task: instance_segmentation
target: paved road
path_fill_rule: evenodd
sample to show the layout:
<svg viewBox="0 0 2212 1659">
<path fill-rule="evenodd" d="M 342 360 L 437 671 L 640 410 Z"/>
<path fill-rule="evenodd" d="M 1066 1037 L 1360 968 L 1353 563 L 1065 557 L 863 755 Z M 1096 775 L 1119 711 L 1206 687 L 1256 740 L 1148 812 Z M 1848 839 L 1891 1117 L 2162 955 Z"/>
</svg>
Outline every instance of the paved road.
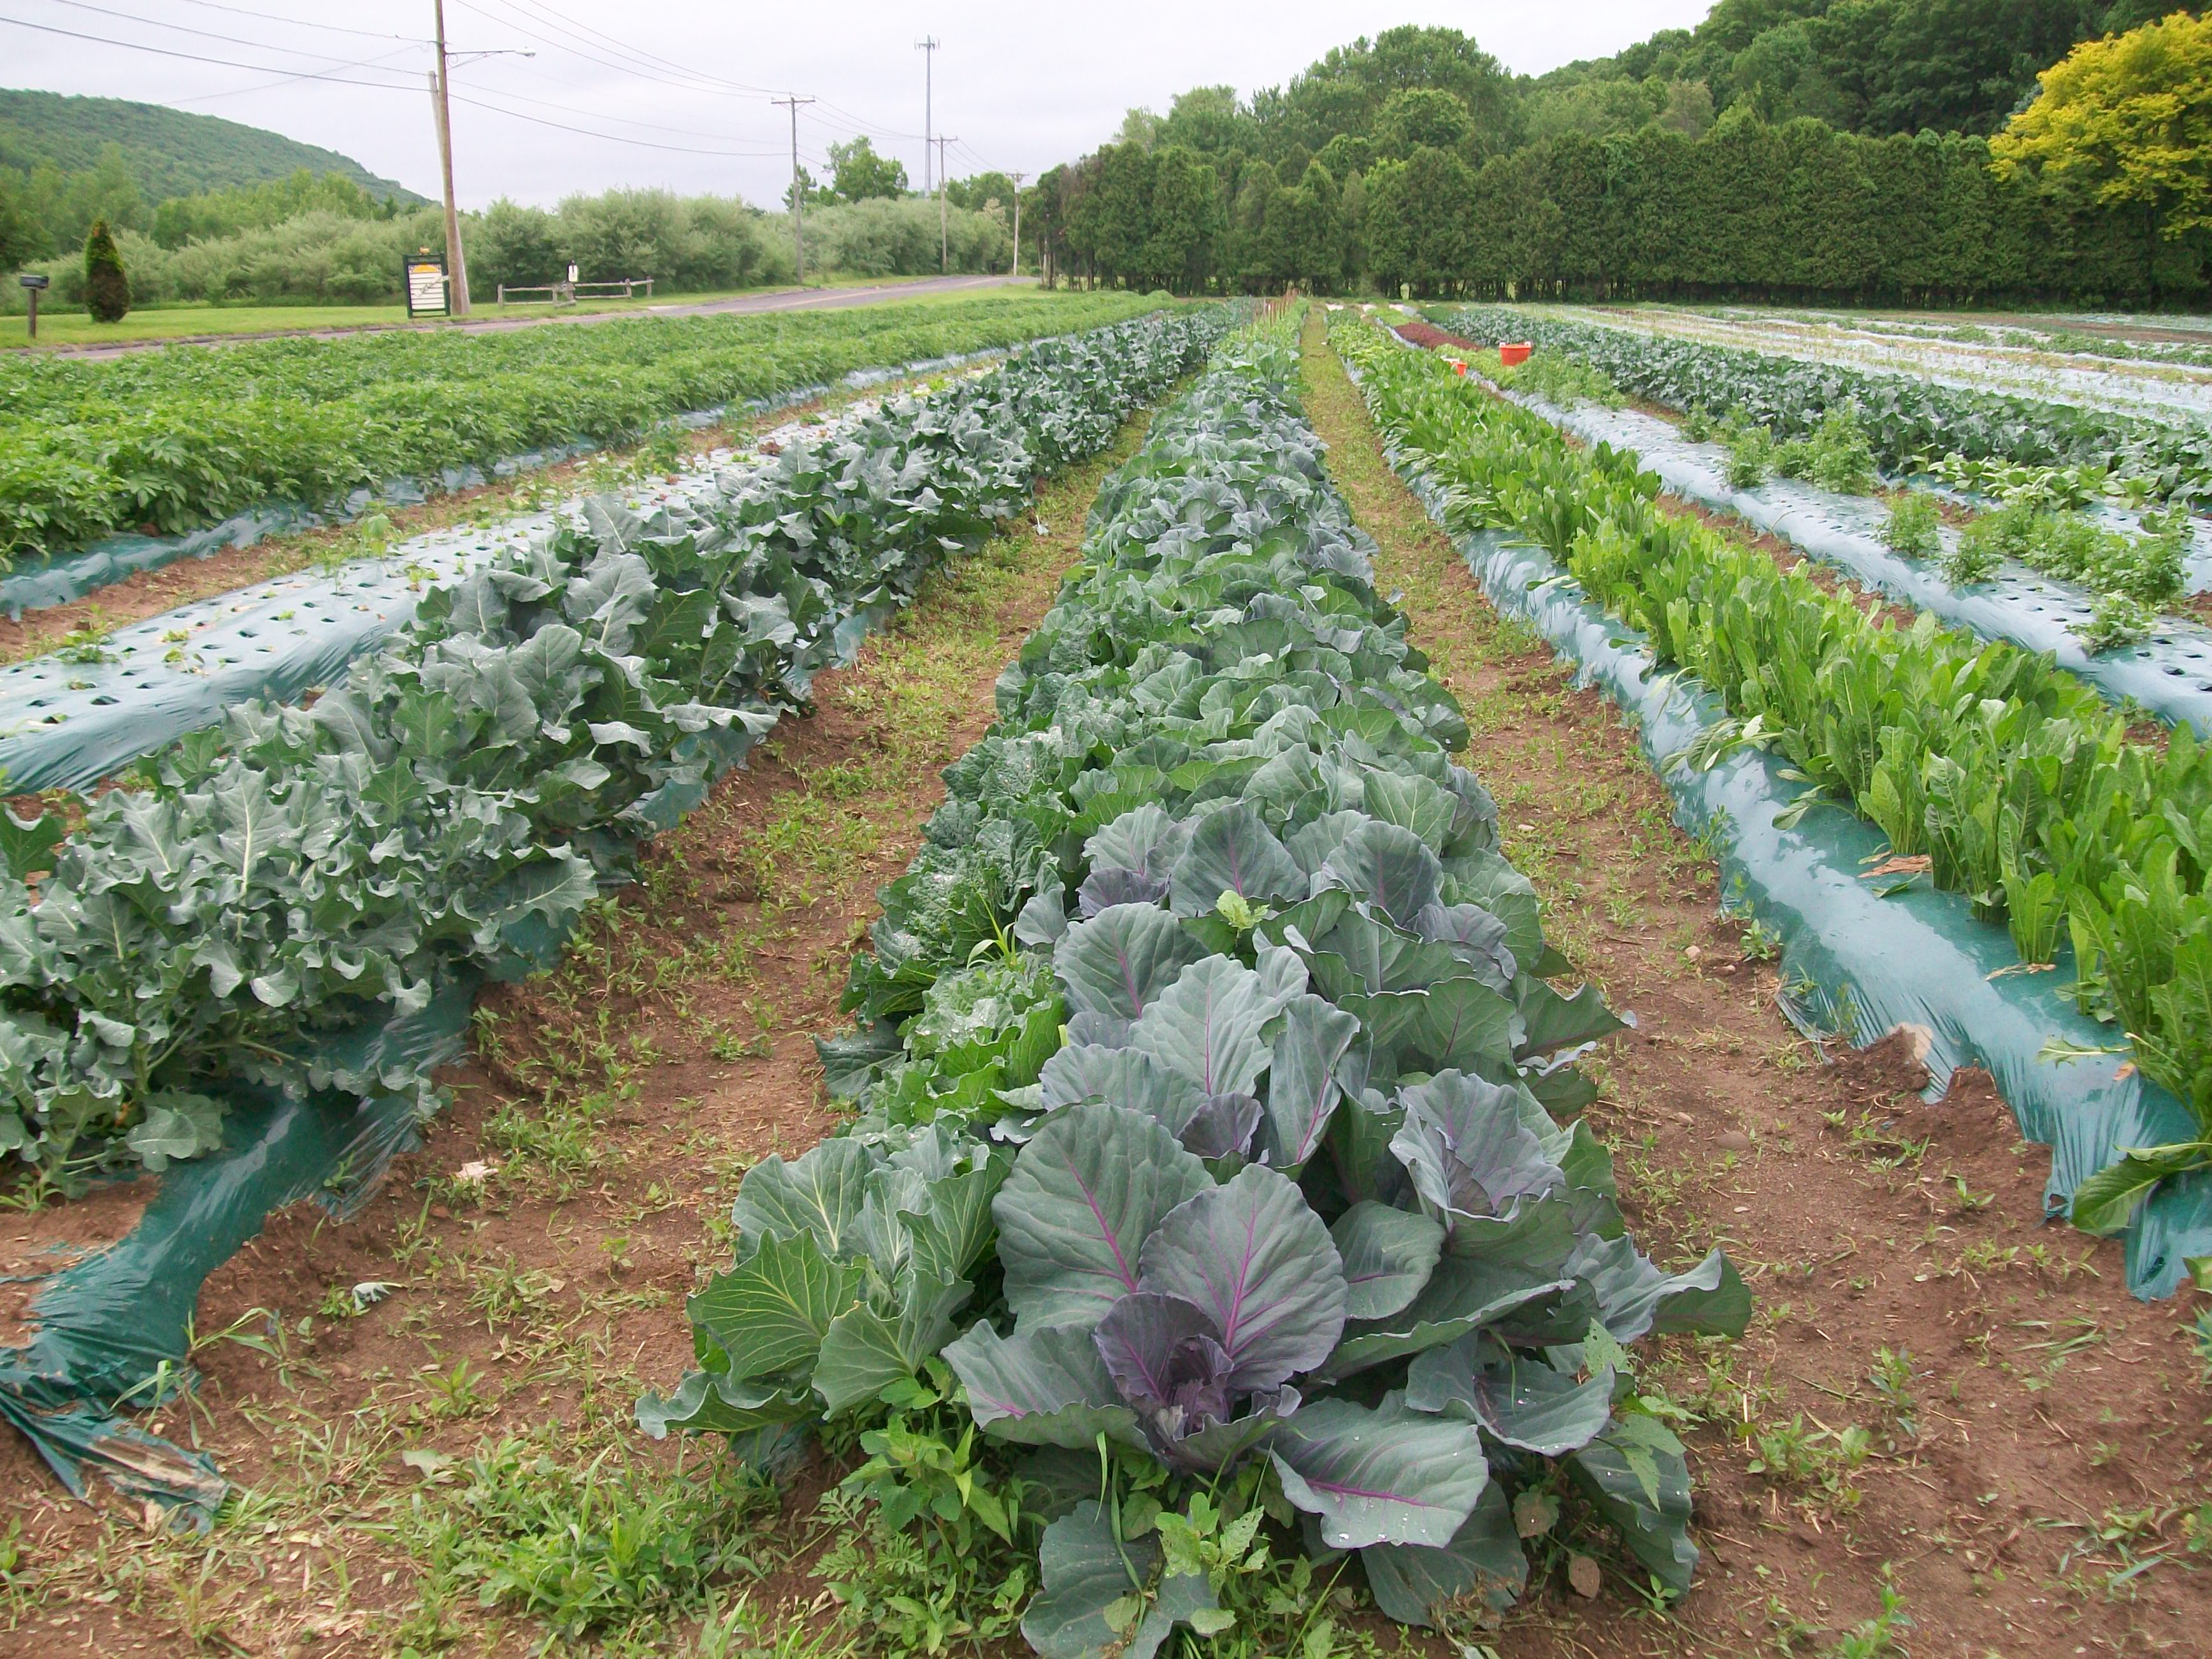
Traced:
<svg viewBox="0 0 2212 1659">
<path fill-rule="evenodd" d="M 204 335 L 94 345 L 73 345 L 46 349 L 46 355 L 100 362 L 174 344 L 225 345 L 274 338 L 339 339 L 359 334 L 412 329 L 477 333 L 498 332 L 554 325 L 592 325 L 644 316 L 698 316 L 854 307 L 924 295 L 1032 283 L 1034 277 L 969 275 L 910 279 L 863 287 L 790 289 L 603 312 L 565 312 L 532 317 L 503 317 L 449 322 L 365 324 L 356 326 L 221 335 Z"/>
</svg>

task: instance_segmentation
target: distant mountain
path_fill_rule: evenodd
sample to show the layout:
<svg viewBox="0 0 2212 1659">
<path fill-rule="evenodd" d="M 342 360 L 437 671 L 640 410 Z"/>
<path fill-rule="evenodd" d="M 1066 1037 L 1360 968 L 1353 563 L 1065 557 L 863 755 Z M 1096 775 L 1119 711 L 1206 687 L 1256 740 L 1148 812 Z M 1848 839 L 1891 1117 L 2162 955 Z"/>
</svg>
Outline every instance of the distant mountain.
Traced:
<svg viewBox="0 0 2212 1659">
<path fill-rule="evenodd" d="M 46 162 L 70 173 L 94 169 L 107 143 L 121 146 L 144 198 L 149 204 L 179 196 L 286 178 L 300 167 L 344 175 L 374 192 L 412 205 L 428 199 L 389 179 L 377 177 L 344 155 L 221 118 L 117 99 L 69 95 L 32 90 L 0 89 L 0 166 L 26 173 Z"/>
</svg>

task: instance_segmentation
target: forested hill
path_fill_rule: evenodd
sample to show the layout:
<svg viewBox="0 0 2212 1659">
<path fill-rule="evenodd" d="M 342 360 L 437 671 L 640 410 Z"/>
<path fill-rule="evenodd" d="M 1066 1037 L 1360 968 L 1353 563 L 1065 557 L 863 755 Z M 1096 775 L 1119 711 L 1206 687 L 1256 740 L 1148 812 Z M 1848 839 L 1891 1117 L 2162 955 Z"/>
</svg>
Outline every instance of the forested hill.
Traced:
<svg viewBox="0 0 2212 1659">
<path fill-rule="evenodd" d="M 409 205 L 425 199 L 392 181 L 376 176 L 344 155 L 221 118 L 116 99 L 66 95 L 33 90 L 0 89 L 0 167 L 26 175 L 46 163 L 69 175 L 97 167 L 106 145 L 118 145 L 146 203 L 288 178 L 298 169 L 342 175 L 380 196 L 391 196 Z"/>
</svg>

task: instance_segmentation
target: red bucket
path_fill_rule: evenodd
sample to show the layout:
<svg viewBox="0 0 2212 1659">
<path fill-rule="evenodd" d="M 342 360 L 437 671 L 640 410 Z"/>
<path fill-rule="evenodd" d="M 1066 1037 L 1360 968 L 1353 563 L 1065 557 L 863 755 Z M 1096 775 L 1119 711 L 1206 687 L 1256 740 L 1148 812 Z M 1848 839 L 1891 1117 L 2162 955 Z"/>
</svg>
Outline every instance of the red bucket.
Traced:
<svg viewBox="0 0 2212 1659">
<path fill-rule="evenodd" d="M 1465 361 L 1458 359 L 1449 359 L 1450 364 L 1457 374 L 1463 377 L 1467 374 L 1468 367 Z"/>
<path fill-rule="evenodd" d="M 1518 366 L 1528 360 L 1532 351 L 1532 344 L 1528 343 L 1502 343 L 1499 348 L 1499 356 L 1502 366 L 1509 368 Z"/>
</svg>

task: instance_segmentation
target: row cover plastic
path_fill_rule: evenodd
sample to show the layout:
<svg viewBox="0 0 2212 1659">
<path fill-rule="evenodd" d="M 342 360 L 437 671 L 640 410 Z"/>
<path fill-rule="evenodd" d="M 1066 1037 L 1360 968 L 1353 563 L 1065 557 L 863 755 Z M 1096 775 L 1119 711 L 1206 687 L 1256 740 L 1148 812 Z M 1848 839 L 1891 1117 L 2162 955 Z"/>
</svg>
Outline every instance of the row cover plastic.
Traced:
<svg viewBox="0 0 2212 1659">
<path fill-rule="evenodd" d="M 314 1092 L 297 1100 L 238 1083 L 228 1090 L 224 1147 L 210 1156 L 170 1167 L 140 1221 L 118 1243 L 59 1270 L 46 1281 L 32 1310 L 33 1340 L 22 1348 L 0 1348 L 0 1417 L 21 1431 L 71 1492 L 82 1497 L 94 1473 L 126 1495 L 167 1506 L 175 1524 L 205 1530 L 228 1489 L 212 1459 L 152 1436 L 116 1414 L 125 1406 L 152 1407 L 149 1380 L 172 1374 L 189 1346 L 190 1325 L 204 1280 L 262 1229 L 269 1215 L 311 1198 L 339 1219 L 349 1218 L 394 1158 L 422 1144 L 410 1091 L 356 1104 L 332 1093 Z M 460 1055 L 480 979 L 450 980 L 422 1012 L 348 1029 L 313 1040 L 316 1059 L 350 1069 L 375 1065 L 389 1084 L 419 1076 Z M 848 665 L 896 607 L 879 604 L 848 610 L 836 624 L 823 667 Z M 556 961 L 562 939 L 542 926 L 495 975 L 514 978 Z"/>
<path fill-rule="evenodd" d="M 228 707 L 258 696 L 289 701 L 336 680 L 356 657 L 409 617 L 428 587 L 452 582 L 501 553 L 580 518 L 585 499 L 580 495 L 556 509 L 516 516 L 488 531 L 465 527 L 432 532 L 397 544 L 379 558 L 353 562 L 332 574 L 305 570 L 189 605 L 117 631 L 100 642 L 101 662 L 79 663 L 55 654 L 0 669 L 0 772 L 9 792 L 84 788 L 176 738 L 218 721 Z M 625 503 L 640 514 L 718 495 L 734 468 L 758 465 L 761 459 L 722 450 Z M 860 417 L 872 404 L 842 410 L 833 422 L 792 422 L 768 435 L 769 442 L 827 431 Z"/>
<path fill-rule="evenodd" d="M 1802 788 L 1785 779 L 1786 763 L 1741 746 L 1706 772 L 1665 763 L 1726 711 L 1695 677 L 1659 668 L 1643 636 L 1596 607 L 1542 550 L 1490 532 L 1457 538 L 1471 569 L 1496 607 L 1526 621 L 1628 715 L 1647 758 L 1671 792 L 1678 824 L 1694 833 L 1721 829 L 1723 892 L 1779 937 L 1792 1018 L 1862 1045 L 1901 1026 L 1926 1033 L 1931 1097 L 1942 1094 L 1955 1068 L 1976 1065 L 1990 1072 L 2027 1137 L 2053 1147 L 2045 1202 L 2050 1217 L 2062 1217 L 2078 1182 L 2114 1160 L 2115 1149 L 2195 1139 L 2196 1123 L 2183 1103 L 2107 1053 L 2113 1031 L 2082 1015 L 2063 993 L 2069 974 L 2023 972 L 2005 928 L 1976 920 L 1962 896 L 1935 890 L 1917 877 L 1907 890 L 1879 894 L 1863 874 L 1888 851 L 1881 830 L 1846 809 L 1823 806 L 1787 823 Z M 2129 1288 L 2145 1299 L 2172 1294 L 2189 1257 L 2212 1254 L 2212 1177 L 2199 1172 L 2162 1184 L 2140 1209 L 2124 1239 Z M 1437 491 L 1399 468 L 1437 524 L 1447 524 Z M 2040 1057 L 2052 1038 L 2091 1053 L 2063 1064 Z"/>
<path fill-rule="evenodd" d="M 601 445 L 584 438 L 568 444 L 528 451 L 497 461 L 488 470 L 473 465 L 441 470 L 434 482 L 403 477 L 354 491 L 339 507 L 320 511 L 299 502 L 269 501 L 209 526 L 175 536 L 117 535 L 78 550 L 22 556 L 0 574 L 0 611 L 17 620 L 26 611 L 70 603 L 140 572 L 160 568 L 186 557 L 206 558 L 227 549 L 251 547 L 265 537 L 353 520 L 380 507 L 420 505 L 434 494 L 458 492 L 595 453 Z M 988 352 L 933 358 L 893 367 L 851 370 L 835 385 L 812 384 L 737 405 L 738 416 L 774 412 L 844 389 L 862 389 L 896 378 L 927 374 L 1003 353 Z M 732 405 L 722 404 L 673 416 L 674 422 L 695 430 L 732 417 Z"/>
<path fill-rule="evenodd" d="M 1934 562 L 1906 558 L 1891 550 L 1880 538 L 1887 508 L 1877 500 L 1834 494 L 1795 480 L 1774 478 L 1752 491 L 1736 490 L 1727 481 L 1723 447 L 1687 441 L 1669 422 L 1638 411 L 1589 406 L 1564 409 L 1528 396 L 1508 393 L 1513 400 L 1587 441 L 1635 452 L 1672 494 L 1737 517 L 1904 603 L 1986 638 L 2007 640 L 2033 652 L 2051 652 L 2060 665 L 2116 702 L 2131 699 L 2162 720 L 2212 737 L 2212 631 L 2169 618 L 2151 638 L 2095 655 L 2083 650 L 2075 631 L 2089 621 L 2094 602 L 2081 590 L 2008 562 L 1992 580 L 1961 591 L 1945 581 Z M 1943 528 L 1946 542 L 1955 541 L 1957 532 Z"/>
<path fill-rule="evenodd" d="M 137 1225 L 120 1242 L 46 1275 L 25 1321 L 32 1334 L 24 1346 L 0 1347 L 0 1418 L 20 1428 L 70 1491 L 82 1496 L 94 1474 L 128 1495 L 164 1505 L 175 1525 L 207 1528 L 228 1490 L 212 1458 L 174 1446 L 125 1419 L 124 1410 L 151 1407 L 193 1381 L 185 1361 L 195 1307 L 204 1279 L 262 1229 L 269 1214 L 310 1198 L 343 1219 L 372 1192 L 391 1159 L 420 1144 L 415 1080 L 461 1054 L 481 975 L 450 976 L 422 1011 L 301 1039 L 312 1067 L 374 1072 L 393 1092 L 363 1103 L 320 1090 L 295 1099 L 236 1081 L 226 1085 L 225 1146 L 213 1154 L 168 1168 Z M 846 605 L 806 672 L 851 664 L 868 636 L 896 613 L 896 601 Z M 538 919 L 507 930 L 510 953 L 489 969 L 499 979 L 554 965 L 565 934 Z M 633 507 L 665 525 L 720 495 L 726 469 L 691 470 L 681 484 Z M 763 738 L 738 732 L 723 752 L 725 772 Z M 827 428 L 861 418 L 869 405 L 857 405 L 830 422 L 793 422 L 786 432 Z M 524 540 L 551 526 L 550 514 L 507 526 Z M 945 360 L 884 373 L 881 378 L 955 366 Z M 588 521 L 610 504 L 593 500 L 580 508 Z"/>
</svg>

